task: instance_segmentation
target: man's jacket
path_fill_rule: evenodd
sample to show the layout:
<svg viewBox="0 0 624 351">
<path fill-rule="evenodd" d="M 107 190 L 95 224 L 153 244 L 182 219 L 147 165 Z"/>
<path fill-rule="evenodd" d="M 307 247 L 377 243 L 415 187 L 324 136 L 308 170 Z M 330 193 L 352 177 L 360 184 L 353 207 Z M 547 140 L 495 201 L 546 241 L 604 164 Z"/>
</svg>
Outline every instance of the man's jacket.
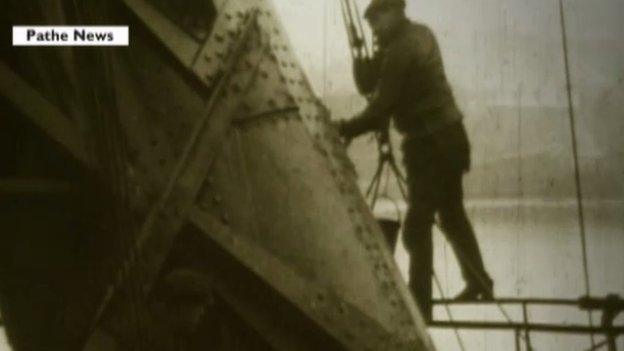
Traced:
<svg viewBox="0 0 624 351">
<path fill-rule="evenodd" d="M 421 24 L 413 23 L 406 19 L 395 28 L 386 43 L 382 43 L 382 66 L 376 91 L 368 106 L 360 115 L 344 124 L 341 129 L 344 136 L 354 137 L 368 131 L 383 128 L 387 125 L 389 118 L 393 115 L 396 128 L 408 138 L 430 135 L 463 118 L 457 106 L 446 77 L 439 47 L 431 29 Z"/>
</svg>

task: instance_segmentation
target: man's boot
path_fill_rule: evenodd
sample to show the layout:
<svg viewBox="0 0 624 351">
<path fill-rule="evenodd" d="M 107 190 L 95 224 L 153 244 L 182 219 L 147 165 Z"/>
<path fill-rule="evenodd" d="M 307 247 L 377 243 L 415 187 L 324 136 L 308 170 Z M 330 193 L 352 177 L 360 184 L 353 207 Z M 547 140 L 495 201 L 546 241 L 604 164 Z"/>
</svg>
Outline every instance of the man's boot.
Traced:
<svg viewBox="0 0 624 351">
<path fill-rule="evenodd" d="M 469 282 L 466 286 L 455 298 L 456 301 L 488 301 L 494 299 L 493 288 L 493 282 L 491 278 L 487 277 L 481 282 Z"/>
</svg>

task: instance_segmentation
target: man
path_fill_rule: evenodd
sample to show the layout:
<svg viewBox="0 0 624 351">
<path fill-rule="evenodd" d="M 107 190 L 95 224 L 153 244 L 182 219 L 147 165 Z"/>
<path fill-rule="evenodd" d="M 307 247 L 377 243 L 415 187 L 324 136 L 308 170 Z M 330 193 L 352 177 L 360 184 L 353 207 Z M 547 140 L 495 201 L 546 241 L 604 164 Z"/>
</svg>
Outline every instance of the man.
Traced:
<svg viewBox="0 0 624 351">
<path fill-rule="evenodd" d="M 452 246 L 460 264 L 466 287 L 456 298 L 462 300 L 493 299 L 493 283 L 485 269 L 477 241 L 463 205 L 462 176 L 470 167 L 469 145 L 462 118 L 445 75 L 440 51 L 433 33 L 424 25 L 410 22 L 405 16 L 405 0 L 373 0 L 364 14 L 378 40 L 382 57 L 379 79 L 375 93 L 364 111 L 353 119 L 337 123 L 342 137 L 350 139 L 366 132 L 384 128 L 392 115 L 397 129 L 404 137 L 402 146 L 409 190 L 408 209 L 404 230 L 404 244 L 410 255 L 409 286 L 428 320 L 431 316 L 432 237 L 431 232 L 436 212 L 442 228 Z"/>
</svg>

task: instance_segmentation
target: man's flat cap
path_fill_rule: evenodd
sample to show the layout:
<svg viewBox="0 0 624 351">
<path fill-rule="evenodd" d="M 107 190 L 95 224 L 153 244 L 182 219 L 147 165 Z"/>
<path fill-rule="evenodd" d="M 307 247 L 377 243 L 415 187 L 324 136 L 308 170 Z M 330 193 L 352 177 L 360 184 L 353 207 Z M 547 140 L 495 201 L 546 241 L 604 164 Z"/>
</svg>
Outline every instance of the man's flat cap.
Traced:
<svg viewBox="0 0 624 351">
<path fill-rule="evenodd" d="M 395 7 L 399 8 L 404 9 L 406 5 L 405 0 L 372 0 L 371 2 L 365 11 L 364 17 L 368 19 L 374 14 L 378 12 L 383 11 Z"/>
</svg>

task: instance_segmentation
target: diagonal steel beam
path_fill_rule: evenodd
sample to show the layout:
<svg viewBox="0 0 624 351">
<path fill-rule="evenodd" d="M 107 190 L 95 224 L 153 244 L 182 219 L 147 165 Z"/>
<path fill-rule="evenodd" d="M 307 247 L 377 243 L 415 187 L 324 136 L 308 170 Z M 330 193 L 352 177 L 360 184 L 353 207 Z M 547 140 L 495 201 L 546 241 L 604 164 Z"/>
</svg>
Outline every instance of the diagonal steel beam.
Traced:
<svg viewBox="0 0 624 351">
<path fill-rule="evenodd" d="M 73 157 L 89 167 L 93 166 L 92 159 L 86 150 L 86 144 L 76 125 L 55 105 L 49 101 L 44 97 L 16 73 L 11 70 L 4 62 L 0 62 L 0 94 L 7 98 L 22 114 L 26 118 L 54 141 L 60 145 Z"/>
<path fill-rule="evenodd" d="M 331 291 L 310 281 L 304 276 L 246 237 L 237 233 L 215 216 L 196 207 L 188 213 L 190 221 L 210 240 L 216 242 L 219 247 L 225 251 L 275 289 L 309 317 L 328 334 L 337 340 L 349 350 L 417 350 L 426 349 L 421 345 L 417 345 L 417 340 L 399 340 L 380 324 L 360 311 L 357 307 L 350 304 Z M 353 325 L 358 325 L 359 335 L 350 335 L 349 330 L 353 330 Z"/>
<path fill-rule="evenodd" d="M 123 0 L 126 5 L 147 27 L 174 56 L 185 66 L 190 66 L 200 48 L 200 44 L 170 21 L 164 15 L 145 0 Z"/>
</svg>

